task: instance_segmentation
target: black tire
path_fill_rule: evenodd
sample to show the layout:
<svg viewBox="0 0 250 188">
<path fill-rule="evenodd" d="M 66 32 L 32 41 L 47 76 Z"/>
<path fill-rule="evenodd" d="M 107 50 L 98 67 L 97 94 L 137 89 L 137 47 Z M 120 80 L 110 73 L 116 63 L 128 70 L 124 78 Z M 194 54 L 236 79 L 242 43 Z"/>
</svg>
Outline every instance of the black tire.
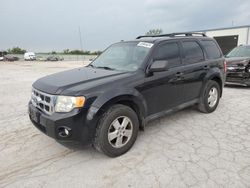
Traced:
<svg viewBox="0 0 250 188">
<path fill-rule="evenodd" d="M 127 152 L 133 145 L 137 137 L 138 132 L 139 128 L 139 121 L 136 113 L 129 107 L 124 105 L 118 104 L 113 106 L 112 106 L 103 114 L 98 122 L 95 137 L 93 142 L 93 146 L 99 151 L 104 153 L 105 154 L 110 157 L 116 157 L 121 155 Z M 132 126 L 132 136 L 124 143 L 125 145 L 119 148 L 115 148 L 109 140 L 108 135 L 108 133 L 112 124 L 118 117 L 128 117 L 131 122 Z"/>
<path fill-rule="evenodd" d="M 214 111 L 217 107 L 219 103 L 221 93 L 221 89 L 219 84 L 218 83 L 218 82 L 211 80 L 209 80 L 206 84 L 206 85 L 203 90 L 201 94 L 200 103 L 199 101 L 198 107 L 199 111 L 203 112 L 204 113 L 210 113 Z M 217 90 L 218 96 L 217 94 L 217 99 L 216 103 L 212 106 L 211 107 L 208 101 L 209 95 L 210 97 L 209 93 L 212 88 L 215 88 Z"/>
</svg>

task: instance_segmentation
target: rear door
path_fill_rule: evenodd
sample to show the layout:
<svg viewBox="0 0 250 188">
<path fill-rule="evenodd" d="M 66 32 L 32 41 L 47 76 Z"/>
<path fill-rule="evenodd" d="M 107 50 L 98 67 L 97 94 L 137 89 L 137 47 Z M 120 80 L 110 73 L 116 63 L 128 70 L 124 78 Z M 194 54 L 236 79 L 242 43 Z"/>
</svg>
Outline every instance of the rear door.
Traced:
<svg viewBox="0 0 250 188">
<path fill-rule="evenodd" d="M 209 63 L 205 61 L 205 55 L 200 44 L 198 40 L 194 39 L 183 39 L 181 43 L 183 52 L 183 73 L 182 71 L 183 78 L 183 96 L 181 100 L 182 103 L 189 102 L 194 100 L 198 98 L 200 94 L 204 78 L 206 74 L 206 73 L 209 69 Z"/>
</svg>

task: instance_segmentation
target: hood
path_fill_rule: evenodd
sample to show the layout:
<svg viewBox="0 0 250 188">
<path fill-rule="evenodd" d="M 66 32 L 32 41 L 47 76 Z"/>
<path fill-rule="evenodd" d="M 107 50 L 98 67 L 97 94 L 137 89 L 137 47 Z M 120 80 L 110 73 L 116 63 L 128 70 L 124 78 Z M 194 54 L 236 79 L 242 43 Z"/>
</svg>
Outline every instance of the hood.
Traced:
<svg viewBox="0 0 250 188">
<path fill-rule="evenodd" d="M 230 66 L 245 66 L 249 63 L 250 59 L 250 57 L 229 57 L 231 58 L 226 58 L 227 65 Z"/>
<path fill-rule="evenodd" d="M 44 77 L 37 80 L 33 85 L 33 87 L 37 89 L 46 93 L 53 94 L 61 94 L 64 90 L 68 90 L 71 88 L 77 88 L 75 87 L 80 85 L 82 86 L 78 89 L 85 90 L 86 90 L 92 87 L 95 87 L 99 85 L 102 85 L 108 82 L 111 83 L 116 80 L 125 77 L 129 74 L 128 72 L 124 72 L 109 70 L 99 69 L 88 67 L 82 67 L 84 68 L 79 68 L 61 72 Z"/>
</svg>

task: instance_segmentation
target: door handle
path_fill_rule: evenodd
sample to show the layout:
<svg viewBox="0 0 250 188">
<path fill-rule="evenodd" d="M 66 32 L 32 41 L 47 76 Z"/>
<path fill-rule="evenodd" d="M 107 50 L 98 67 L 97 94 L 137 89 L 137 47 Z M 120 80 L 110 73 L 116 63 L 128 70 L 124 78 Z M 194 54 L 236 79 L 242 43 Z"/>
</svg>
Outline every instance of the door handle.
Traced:
<svg viewBox="0 0 250 188">
<path fill-rule="evenodd" d="M 208 70 L 210 67 L 207 65 L 203 66 L 204 71 L 205 70 Z"/>
<path fill-rule="evenodd" d="M 169 83 L 175 83 L 179 81 L 181 81 L 185 78 L 183 77 L 184 73 L 182 72 L 177 72 L 173 78 L 169 80 Z"/>
<path fill-rule="evenodd" d="M 185 74 L 181 72 L 177 72 L 175 75 L 175 79 L 176 81 L 180 81 L 184 79 L 183 75 Z"/>
<path fill-rule="evenodd" d="M 183 75 L 183 73 L 182 72 L 178 72 L 174 75 L 176 75 L 176 77 L 182 77 Z"/>
</svg>

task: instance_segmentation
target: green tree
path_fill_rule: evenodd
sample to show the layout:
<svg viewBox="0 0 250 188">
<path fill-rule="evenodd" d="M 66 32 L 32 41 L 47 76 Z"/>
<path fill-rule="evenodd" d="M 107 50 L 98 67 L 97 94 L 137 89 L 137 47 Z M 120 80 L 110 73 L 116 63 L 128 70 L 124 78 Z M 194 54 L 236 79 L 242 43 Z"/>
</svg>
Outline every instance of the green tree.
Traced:
<svg viewBox="0 0 250 188">
<path fill-rule="evenodd" d="M 103 52 L 101 51 L 93 51 L 95 52 L 87 51 L 77 50 L 73 50 L 65 49 L 64 51 L 63 49 L 63 54 L 79 55 L 99 55 Z"/>
<path fill-rule="evenodd" d="M 67 54 L 71 51 L 68 49 L 67 49 L 63 50 L 64 55 L 65 54 Z"/>
<path fill-rule="evenodd" d="M 153 29 L 149 30 L 146 34 L 147 35 L 159 35 L 163 33 L 163 30 L 161 29 Z"/>
<path fill-rule="evenodd" d="M 27 51 L 24 49 L 22 49 L 18 47 L 13 47 L 12 49 L 8 49 L 8 53 L 13 54 L 23 54 Z"/>
<path fill-rule="evenodd" d="M 90 54 L 92 55 L 99 55 L 103 52 L 101 51 L 95 51 Z"/>
<path fill-rule="evenodd" d="M 83 55 L 83 51 L 81 50 L 72 50 L 68 53 L 70 54 L 77 55 Z"/>
</svg>

